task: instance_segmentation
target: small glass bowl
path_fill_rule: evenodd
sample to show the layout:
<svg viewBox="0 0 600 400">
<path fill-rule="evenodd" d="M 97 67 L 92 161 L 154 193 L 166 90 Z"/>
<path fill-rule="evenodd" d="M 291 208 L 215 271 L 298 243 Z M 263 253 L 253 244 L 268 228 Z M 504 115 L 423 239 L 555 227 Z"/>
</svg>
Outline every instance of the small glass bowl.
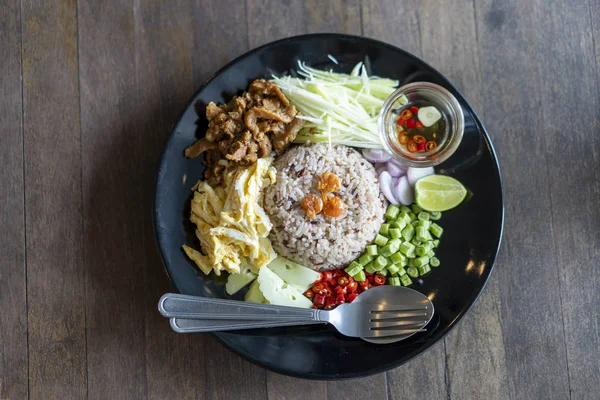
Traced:
<svg viewBox="0 0 600 400">
<path fill-rule="evenodd" d="M 427 82 L 415 82 L 400 87 L 389 96 L 384 103 L 378 118 L 378 130 L 384 149 L 397 161 L 411 167 L 429 167 L 438 165 L 450 157 L 457 149 L 462 139 L 464 130 L 464 117 L 461 106 L 453 95 L 441 86 Z M 445 121 L 445 129 L 436 149 L 425 153 L 409 153 L 400 146 L 396 129 L 396 123 L 398 115 L 396 110 L 414 103 L 419 104 L 424 102 L 434 106 L 440 111 Z"/>
</svg>

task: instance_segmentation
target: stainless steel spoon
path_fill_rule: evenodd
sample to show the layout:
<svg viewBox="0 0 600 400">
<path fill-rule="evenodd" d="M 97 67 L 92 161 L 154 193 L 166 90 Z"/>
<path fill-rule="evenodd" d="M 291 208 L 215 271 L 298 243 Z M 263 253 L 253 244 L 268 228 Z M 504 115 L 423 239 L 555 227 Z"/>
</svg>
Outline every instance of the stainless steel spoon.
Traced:
<svg viewBox="0 0 600 400">
<path fill-rule="evenodd" d="M 172 294 L 166 294 L 159 300 L 159 310 L 162 315 L 171 319 L 171 327 L 177 332 L 183 333 L 194 332 L 205 332 L 327 323 L 331 324 L 342 334 L 352 337 L 359 337 L 374 343 L 389 343 L 405 339 L 418 332 L 422 332 L 434 313 L 433 303 L 425 296 L 414 290 L 403 287 L 381 286 L 364 291 L 352 304 L 343 304 L 332 310 L 308 309 L 262 304 L 248 303 L 237 301 Z"/>
</svg>

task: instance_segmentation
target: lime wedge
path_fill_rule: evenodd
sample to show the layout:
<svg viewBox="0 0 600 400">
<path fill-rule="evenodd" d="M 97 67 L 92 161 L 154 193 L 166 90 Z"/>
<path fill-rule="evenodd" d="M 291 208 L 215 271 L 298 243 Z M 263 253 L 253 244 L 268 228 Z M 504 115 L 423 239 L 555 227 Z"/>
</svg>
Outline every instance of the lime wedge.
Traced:
<svg viewBox="0 0 600 400">
<path fill-rule="evenodd" d="M 415 192 L 416 202 L 418 206 L 427 211 L 446 211 L 456 207 L 464 200 L 467 194 L 466 188 L 457 180 L 451 177 L 443 175 L 429 175 L 418 180 L 415 184 Z"/>
</svg>

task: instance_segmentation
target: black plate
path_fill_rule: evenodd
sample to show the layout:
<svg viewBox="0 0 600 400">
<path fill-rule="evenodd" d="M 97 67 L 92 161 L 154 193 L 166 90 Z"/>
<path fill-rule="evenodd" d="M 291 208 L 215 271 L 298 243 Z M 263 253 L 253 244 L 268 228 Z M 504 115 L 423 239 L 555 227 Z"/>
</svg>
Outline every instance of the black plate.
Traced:
<svg viewBox="0 0 600 400">
<path fill-rule="evenodd" d="M 257 364 L 280 373 L 309 379 L 340 379 L 357 377 L 381 372 L 403 364 L 431 347 L 451 330 L 472 306 L 486 284 L 500 245 L 504 215 L 500 172 L 493 147 L 479 119 L 462 95 L 438 72 L 411 54 L 385 43 L 361 37 L 332 34 L 319 34 L 294 37 L 271 43 L 251 51 L 231 62 L 212 77 L 197 91 L 173 129 L 161 162 L 156 189 L 155 228 L 164 263 L 175 289 L 184 294 L 204 296 L 225 297 L 223 284 L 211 278 L 206 279 L 184 255 L 181 246 L 185 242 L 198 246 L 188 219 L 191 188 L 204 174 L 200 159 L 189 160 L 183 157 L 184 149 L 202 135 L 206 127 L 205 117 L 199 119 L 194 107 L 212 102 L 226 102 L 234 95 L 244 90 L 253 79 L 293 71 L 299 59 L 315 67 L 347 72 L 359 61 L 364 61 L 373 74 L 399 80 L 401 84 L 417 81 L 430 81 L 443 86 L 455 95 L 463 107 L 466 122 L 464 138 L 457 152 L 437 169 L 439 173 L 452 175 L 461 181 L 474 195 L 458 209 L 444 213 L 441 223 L 445 231 L 438 254 L 442 264 L 417 289 L 432 299 L 436 313 L 427 333 L 418 334 L 407 340 L 389 345 L 376 345 L 340 335 L 333 329 L 326 326 L 318 326 L 215 334 L 217 338 L 231 350 Z M 340 62 L 336 66 L 328 57 L 330 53 Z"/>
</svg>

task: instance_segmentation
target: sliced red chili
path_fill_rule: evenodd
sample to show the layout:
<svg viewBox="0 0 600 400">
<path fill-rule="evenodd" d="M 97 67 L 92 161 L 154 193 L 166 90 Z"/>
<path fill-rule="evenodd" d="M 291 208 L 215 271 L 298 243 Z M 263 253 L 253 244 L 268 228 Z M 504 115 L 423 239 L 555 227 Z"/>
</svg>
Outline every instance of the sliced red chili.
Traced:
<svg viewBox="0 0 600 400">
<path fill-rule="evenodd" d="M 416 123 L 416 128 L 419 129 L 419 130 L 424 128 L 424 124 L 423 126 L 422 122 L 418 121 Z"/>
<path fill-rule="evenodd" d="M 332 295 L 331 297 L 327 297 L 325 301 L 324 309 L 328 310 L 332 309 L 335 305 L 336 300 Z"/>
<path fill-rule="evenodd" d="M 322 282 L 318 282 L 313 285 L 311 289 L 313 292 L 314 293 L 319 293 L 325 286 Z"/>
<path fill-rule="evenodd" d="M 346 286 L 346 288 L 348 293 L 355 292 L 357 291 L 358 287 L 358 283 L 355 281 L 351 282 Z"/>
<path fill-rule="evenodd" d="M 348 303 L 352 303 L 358 296 L 358 294 L 356 293 L 351 293 L 346 296 L 346 302 Z"/>
<path fill-rule="evenodd" d="M 346 302 L 344 294 L 338 294 L 335 299 L 335 304 L 338 305 L 344 304 Z"/>
<path fill-rule="evenodd" d="M 417 152 L 424 152 L 425 150 L 426 142 L 422 142 L 417 144 Z"/>
<path fill-rule="evenodd" d="M 406 123 L 406 127 L 409 129 L 414 128 L 416 127 L 416 123 L 414 119 L 415 118 L 409 118 Z"/>
<path fill-rule="evenodd" d="M 408 135 L 403 132 L 401 132 L 398 136 L 399 143 L 403 145 L 404 145 L 408 142 L 409 138 Z"/>
<path fill-rule="evenodd" d="M 307 297 L 307 298 L 312 300 L 314 297 L 314 292 L 310 289 L 309 289 L 304 292 L 304 296 Z"/>
<path fill-rule="evenodd" d="M 400 119 L 405 120 L 409 120 L 412 116 L 413 115 L 411 111 L 409 110 L 403 110 L 400 115 Z"/>
<path fill-rule="evenodd" d="M 417 114 L 419 109 L 415 106 L 411 106 L 410 109 L 411 112 L 415 115 Z"/>
<path fill-rule="evenodd" d="M 338 279 L 338 284 L 341 286 L 345 286 L 349 283 L 349 279 L 347 277 L 343 276 Z"/>
<path fill-rule="evenodd" d="M 368 286 L 368 280 L 366 280 L 358 282 L 359 287 L 363 288 L 364 287 Z"/>
<path fill-rule="evenodd" d="M 347 292 L 347 288 L 343 286 L 336 286 L 334 289 L 335 294 L 337 295 L 341 293 L 345 295 Z"/>
<path fill-rule="evenodd" d="M 409 140 L 406 145 L 408 151 L 412 153 L 416 152 L 417 150 L 417 145 L 413 140 Z"/>
<path fill-rule="evenodd" d="M 320 271 L 319 276 L 315 281 L 314 283 L 317 283 L 322 281 L 323 279 L 323 273 L 321 272 Z"/>
<path fill-rule="evenodd" d="M 425 143 L 426 141 L 425 137 L 421 135 L 414 135 L 412 138 L 413 141 L 418 144 L 421 143 Z"/>
<path fill-rule="evenodd" d="M 322 273 L 323 280 L 327 282 L 331 282 L 333 278 L 333 272 L 331 271 L 327 271 Z"/>
<path fill-rule="evenodd" d="M 383 275 L 377 274 L 376 274 L 374 278 L 374 283 L 372 283 L 376 286 L 381 286 L 385 284 L 386 280 L 386 279 Z"/>
<path fill-rule="evenodd" d="M 315 295 L 313 302 L 313 304 L 317 306 L 321 306 L 322 307 L 325 303 L 325 296 L 321 295 Z"/>
<path fill-rule="evenodd" d="M 428 151 L 432 151 L 436 149 L 437 147 L 437 143 L 434 141 L 428 141 L 425 146 L 425 149 Z"/>
</svg>

